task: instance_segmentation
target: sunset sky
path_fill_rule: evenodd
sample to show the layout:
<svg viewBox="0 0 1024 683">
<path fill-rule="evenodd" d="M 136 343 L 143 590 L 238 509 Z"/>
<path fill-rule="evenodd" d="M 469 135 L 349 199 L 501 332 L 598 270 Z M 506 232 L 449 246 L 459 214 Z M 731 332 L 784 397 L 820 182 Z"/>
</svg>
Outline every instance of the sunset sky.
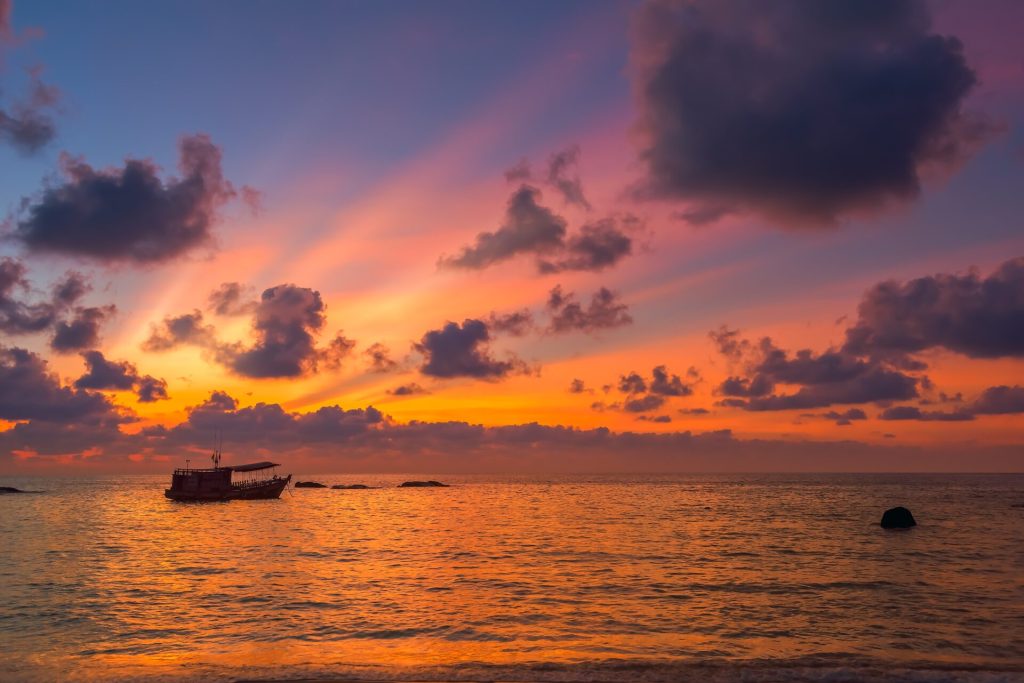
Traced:
<svg viewBox="0 0 1024 683">
<path fill-rule="evenodd" d="M 1024 470 L 1024 46 L 1024 4 L 1016 1 L 851 3 L 753 2 L 144 2 L 0 2 L 0 473 L 163 472 L 189 458 L 206 458 L 218 432 L 229 462 L 272 459 L 296 471 Z"/>
</svg>

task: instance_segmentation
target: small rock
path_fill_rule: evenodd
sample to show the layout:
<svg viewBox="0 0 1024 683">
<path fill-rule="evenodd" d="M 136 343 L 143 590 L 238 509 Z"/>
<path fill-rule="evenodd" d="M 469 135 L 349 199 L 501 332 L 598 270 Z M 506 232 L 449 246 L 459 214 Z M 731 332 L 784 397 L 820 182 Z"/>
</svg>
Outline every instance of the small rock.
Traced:
<svg viewBox="0 0 1024 683">
<path fill-rule="evenodd" d="M 449 485 L 433 480 L 427 481 L 411 481 L 403 482 L 399 487 L 448 487 Z"/>
<path fill-rule="evenodd" d="M 306 481 L 295 482 L 294 488 L 327 488 L 326 485 L 318 482 Z"/>
<path fill-rule="evenodd" d="M 912 514 L 907 508 L 901 506 L 885 510 L 880 524 L 882 528 L 891 529 L 901 529 L 916 526 L 916 522 Z"/>
<path fill-rule="evenodd" d="M 12 487 L 4 486 L 0 486 L 0 493 L 21 493 L 26 492 L 19 489 Z"/>
<path fill-rule="evenodd" d="M 339 484 L 331 487 L 332 489 L 343 490 L 363 489 L 367 489 L 374 488 L 367 485 L 362 484 L 358 484 L 344 485 Z"/>
</svg>

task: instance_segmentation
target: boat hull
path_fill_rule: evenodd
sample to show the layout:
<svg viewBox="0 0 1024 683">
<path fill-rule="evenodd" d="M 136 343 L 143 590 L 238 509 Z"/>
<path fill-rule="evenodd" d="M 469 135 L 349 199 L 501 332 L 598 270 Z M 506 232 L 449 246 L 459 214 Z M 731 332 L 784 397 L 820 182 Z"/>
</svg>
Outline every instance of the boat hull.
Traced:
<svg viewBox="0 0 1024 683">
<path fill-rule="evenodd" d="M 284 478 L 280 478 L 255 485 L 240 487 L 233 486 L 229 489 L 218 490 L 192 491 L 165 489 L 165 497 L 172 500 L 185 502 L 194 501 L 254 500 L 259 499 L 278 499 L 291 479 L 290 475 Z"/>
</svg>

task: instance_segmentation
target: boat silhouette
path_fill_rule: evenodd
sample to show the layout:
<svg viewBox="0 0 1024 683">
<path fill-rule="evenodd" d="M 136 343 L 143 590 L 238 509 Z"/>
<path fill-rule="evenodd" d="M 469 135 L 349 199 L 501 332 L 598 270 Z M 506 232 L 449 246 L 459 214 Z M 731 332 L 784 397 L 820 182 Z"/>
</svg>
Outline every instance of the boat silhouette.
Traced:
<svg viewBox="0 0 1024 683">
<path fill-rule="evenodd" d="M 205 501 L 267 499 L 277 499 L 291 480 L 290 474 L 283 477 L 276 474 L 275 468 L 280 464 L 267 461 L 220 467 L 221 453 L 219 447 L 211 456 L 213 468 L 191 468 L 186 460 L 186 467 L 177 469 L 173 472 L 171 486 L 164 491 L 167 498 L 178 501 Z M 233 475 L 241 475 L 238 479 Z"/>
</svg>

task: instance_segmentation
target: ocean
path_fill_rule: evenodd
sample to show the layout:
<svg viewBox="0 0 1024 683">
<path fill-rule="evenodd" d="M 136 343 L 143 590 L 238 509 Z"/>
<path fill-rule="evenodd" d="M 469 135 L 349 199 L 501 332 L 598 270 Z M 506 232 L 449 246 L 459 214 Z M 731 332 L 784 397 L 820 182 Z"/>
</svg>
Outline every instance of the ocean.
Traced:
<svg viewBox="0 0 1024 683">
<path fill-rule="evenodd" d="M 0 679 L 6 682 L 123 680 L 684 681 L 1024 681 L 1024 475 L 880 475 L 451 476 L 302 474 L 298 479 L 380 486 L 371 490 L 289 489 L 280 500 L 193 504 L 169 502 L 162 495 L 170 476 L 117 476 L 69 479 L 0 478 L 0 484 L 46 493 L 0 495 Z M 919 526 L 906 531 L 885 531 L 878 524 L 882 511 L 897 504 L 911 508 Z M 396 488 L 402 480 L 442 478 L 451 488 Z"/>
</svg>

